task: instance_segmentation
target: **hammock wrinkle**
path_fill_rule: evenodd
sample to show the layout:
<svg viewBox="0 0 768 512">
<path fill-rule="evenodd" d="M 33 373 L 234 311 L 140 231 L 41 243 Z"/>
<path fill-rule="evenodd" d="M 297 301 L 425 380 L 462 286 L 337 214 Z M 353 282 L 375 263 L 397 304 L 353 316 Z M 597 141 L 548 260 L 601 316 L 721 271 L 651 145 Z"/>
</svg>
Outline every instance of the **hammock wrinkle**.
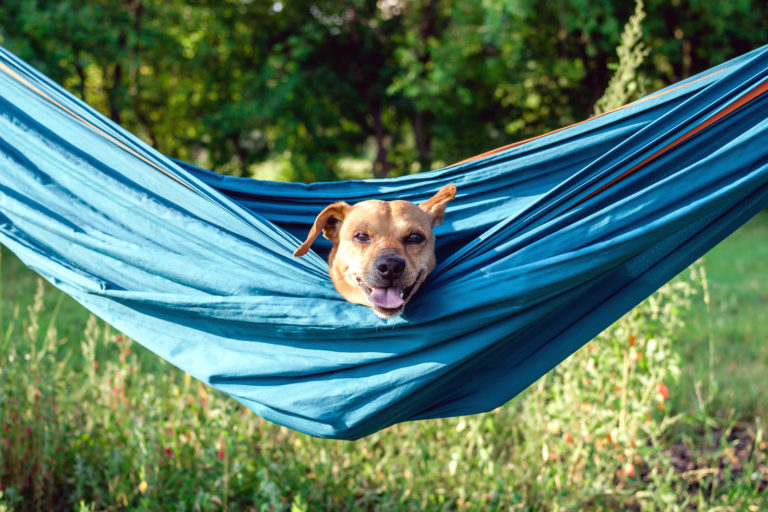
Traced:
<svg viewBox="0 0 768 512">
<path fill-rule="evenodd" d="M 270 182 L 223 176 L 163 156 L 0 47 L 0 241 L 33 269 L 116 328 L 191 375 L 228 394 L 264 418 L 318 437 L 356 439 L 398 422 L 488 411 L 506 402 L 768 205 L 768 45 L 616 110 L 538 137 L 503 147 L 439 170 L 393 179 L 304 184 Z M 292 256 L 320 210 L 337 200 L 352 203 L 366 199 L 423 201 L 451 182 L 459 189 L 436 233 L 438 265 L 400 318 L 380 320 L 365 307 L 347 303 L 333 289 L 324 259 L 331 245 L 320 238 L 303 259 Z"/>
</svg>

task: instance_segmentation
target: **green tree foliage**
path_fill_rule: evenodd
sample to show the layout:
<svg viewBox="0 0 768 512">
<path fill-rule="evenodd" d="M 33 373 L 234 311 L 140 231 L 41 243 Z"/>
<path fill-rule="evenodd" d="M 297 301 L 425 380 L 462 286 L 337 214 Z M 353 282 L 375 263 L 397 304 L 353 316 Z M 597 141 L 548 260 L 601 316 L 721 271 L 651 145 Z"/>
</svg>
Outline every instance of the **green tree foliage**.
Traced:
<svg viewBox="0 0 768 512">
<path fill-rule="evenodd" d="M 0 4 L 0 43 L 163 152 L 221 172 L 250 175 L 267 161 L 281 178 L 305 181 L 341 178 L 345 159 L 367 159 L 371 175 L 385 177 L 431 169 L 516 140 L 532 136 L 589 117 L 608 82 L 623 24 L 632 16 L 632 4 L 607 0 L 561 0 L 553 3 L 524 0 L 301 0 L 284 1 L 244 0 L 7 0 Z M 650 88 L 661 87 L 764 43 L 768 27 L 768 6 L 755 0 L 726 3 L 700 0 L 648 1 L 645 40 L 649 55 L 639 69 Z"/>
</svg>

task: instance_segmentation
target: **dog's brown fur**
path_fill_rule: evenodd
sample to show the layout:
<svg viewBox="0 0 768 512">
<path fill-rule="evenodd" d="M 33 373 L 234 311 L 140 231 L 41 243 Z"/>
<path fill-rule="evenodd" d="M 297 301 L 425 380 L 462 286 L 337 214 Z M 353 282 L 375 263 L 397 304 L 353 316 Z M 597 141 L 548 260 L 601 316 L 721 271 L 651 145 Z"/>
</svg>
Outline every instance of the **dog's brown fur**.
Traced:
<svg viewBox="0 0 768 512">
<path fill-rule="evenodd" d="M 318 215 L 304 243 L 294 252 L 294 256 L 304 256 L 320 232 L 334 244 L 329 257 L 329 271 L 332 282 L 340 294 L 349 302 L 370 306 L 378 316 L 385 318 L 400 315 L 405 305 L 435 267 L 435 239 L 433 228 L 442 222 L 447 203 L 455 198 L 456 186 L 451 184 L 444 187 L 430 199 L 418 205 L 402 200 L 389 201 L 367 200 L 351 206 L 344 202 L 332 203 Z"/>
</svg>

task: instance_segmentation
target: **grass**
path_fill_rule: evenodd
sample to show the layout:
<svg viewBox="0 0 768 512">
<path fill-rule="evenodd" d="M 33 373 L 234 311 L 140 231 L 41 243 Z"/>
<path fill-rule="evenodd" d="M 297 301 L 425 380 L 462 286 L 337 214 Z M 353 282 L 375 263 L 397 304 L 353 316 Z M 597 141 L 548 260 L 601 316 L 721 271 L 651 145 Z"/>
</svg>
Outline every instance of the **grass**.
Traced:
<svg viewBox="0 0 768 512">
<path fill-rule="evenodd" d="M 704 259 L 711 297 L 710 304 L 699 301 L 690 309 L 685 335 L 678 347 L 686 366 L 680 386 L 687 390 L 679 405 L 682 409 L 693 414 L 707 408 L 705 416 L 714 416 L 723 425 L 735 420 L 757 418 L 763 427 L 768 426 L 768 401 L 764 400 L 768 389 L 768 333 L 765 329 L 765 320 L 768 315 L 768 211 L 764 211 L 707 254 Z M 713 378 L 711 383 L 707 378 L 710 374 Z"/>
<path fill-rule="evenodd" d="M 3 332 L 0 345 L 0 510 L 457 510 L 760 510 L 768 506 L 768 446 L 764 437 L 766 404 L 759 398 L 768 388 L 768 378 L 762 371 L 768 360 L 760 329 L 768 298 L 764 283 L 768 277 L 767 257 L 768 213 L 763 213 L 677 279 L 504 407 L 488 414 L 398 425 L 356 442 L 318 440 L 265 422 L 225 396 L 206 388 L 97 320 L 69 298 L 41 282 L 4 249 L 2 264 Z M 702 300 L 707 287 L 712 295 L 708 305 Z"/>
</svg>

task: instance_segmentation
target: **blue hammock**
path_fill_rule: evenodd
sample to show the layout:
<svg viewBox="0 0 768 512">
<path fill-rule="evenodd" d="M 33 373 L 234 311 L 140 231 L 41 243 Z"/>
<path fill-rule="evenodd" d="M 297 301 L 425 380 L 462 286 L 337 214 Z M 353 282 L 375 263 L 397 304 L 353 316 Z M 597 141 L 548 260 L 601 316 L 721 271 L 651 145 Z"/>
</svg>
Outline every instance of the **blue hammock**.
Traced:
<svg viewBox="0 0 768 512">
<path fill-rule="evenodd" d="M 191 375 L 229 394 L 266 419 L 316 436 L 354 439 L 401 421 L 478 413 L 502 405 L 768 205 L 768 50 L 766 46 L 625 107 L 591 120 L 436 171 L 394 179 L 305 184 L 268 182 L 220 176 L 161 155 L 4 50 L 0 52 L 0 241 L 37 272 L 118 329 Z M 319 211 L 331 201 L 398 198 L 421 202 L 447 183 L 456 183 L 459 192 L 437 232 L 438 267 L 401 317 L 381 321 L 367 308 L 347 303 L 333 290 L 322 255 L 327 245 L 302 258 L 291 257 Z"/>
</svg>

